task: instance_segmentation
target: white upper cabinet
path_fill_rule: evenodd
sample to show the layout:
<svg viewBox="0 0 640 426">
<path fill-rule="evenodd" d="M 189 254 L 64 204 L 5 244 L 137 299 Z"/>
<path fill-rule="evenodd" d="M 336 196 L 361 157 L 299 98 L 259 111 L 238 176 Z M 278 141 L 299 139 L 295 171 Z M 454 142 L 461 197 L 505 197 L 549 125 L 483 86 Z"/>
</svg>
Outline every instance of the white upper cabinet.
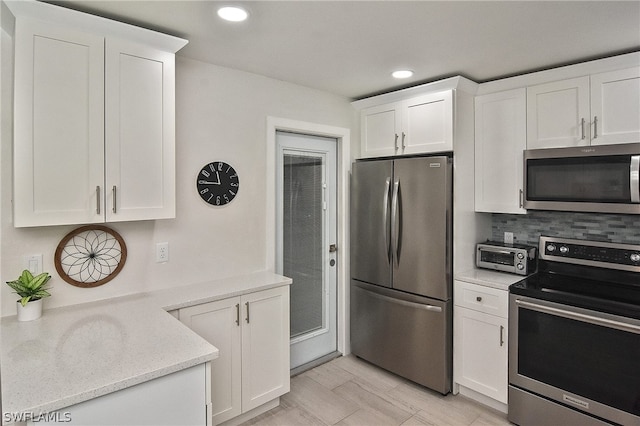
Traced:
<svg viewBox="0 0 640 426">
<path fill-rule="evenodd" d="M 107 195 L 106 216 L 108 222 L 170 218 L 175 217 L 175 126 L 174 121 L 175 89 L 174 54 L 119 40 L 106 40 L 106 106 L 105 149 L 106 153 L 105 186 Z"/>
<path fill-rule="evenodd" d="M 638 142 L 640 138 L 640 67 L 609 72 L 537 85 L 527 88 L 527 149 L 548 148 Z"/>
<path fill-rule="evenodd" d="M 640 67 L 592 75 L 590 80 L 591 92 L 591 103 L 592 125 L 591 144 L 600 144 L 632 143 L 640 142 Z"/>
<path fill-rule="evenodd" d="M 410 99 L 404 103 L 402 119 L 404 132 L 402 136 L 401 144 L 402 154 L 414 154 L 428 152 L 441 152 L 453 150 L 453 89 L 447 91 L 425 95 Z"/>
<path fill-rule="evenodd" d="M 588 145 L 589 107 L 589 77 L 584 77 L 565 80 L 543 84 L 527 88 L 527 149 L 549 148 Z"/>
<path fill-rule="evenodd" d="M 526 88 L 506 91 L 475 97 L 475 211 L 480 212 L 508 213 L 525 214 L 526 210 L 522 207 L 523 181 L 523 152 L 526 148 Z"/>
<path fill-rule="evenodd" d="M 102 37 L 30 19 L 16 21 L 15 53 L 14 198 L 14 226 L 32 226 L 54 224 L 90 223 L 96 221 L 98 205 L 97 186 L 103 186 L 104 142 L 104 43 Z"/>
<path fill-rule="evenodd" d="M 361 112 L 361 141 L 362 157 L 379 157 L 395 155 L 399 153 L 398 137 L 401 132 L 401 102 L 397 102 L 371 107 L 366 109 Z"/>
<path fill-rule="evenodd" d="M 40 2 L 8 2 L 16 18 L 15 33 L 14 192 L 14 227 L 93 223 L 168 218 L 175 217 L 175 75 L 174 54 L 187 41 Z"/>
<path fill-rule="evenodd" d="M 369 107 L 361 111 L 361 154 L 362 158 L 450 151 L 453 149 L 453 90 L 444 91 L 413 97 L 405 100 Z"/>
</svg>

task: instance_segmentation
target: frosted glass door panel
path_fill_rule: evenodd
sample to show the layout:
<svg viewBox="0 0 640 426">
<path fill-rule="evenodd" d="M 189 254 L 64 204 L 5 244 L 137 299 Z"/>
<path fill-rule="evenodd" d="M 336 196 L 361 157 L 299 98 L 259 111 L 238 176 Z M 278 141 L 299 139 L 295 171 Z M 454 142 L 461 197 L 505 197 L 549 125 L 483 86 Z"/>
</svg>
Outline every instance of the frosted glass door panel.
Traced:
<svg viewBox="0 0 640 426">
<path fill-rule="evenodd" d="M 284 230 L 284 251 L 283 261 L 284 275 L 292 278 L 295 284 L 291 289 L 291 338 L 323 327 L 323 203 L 323 163 L 322 158 L 303 156 L 295 154 L 284 154 Z"/>
</svg>

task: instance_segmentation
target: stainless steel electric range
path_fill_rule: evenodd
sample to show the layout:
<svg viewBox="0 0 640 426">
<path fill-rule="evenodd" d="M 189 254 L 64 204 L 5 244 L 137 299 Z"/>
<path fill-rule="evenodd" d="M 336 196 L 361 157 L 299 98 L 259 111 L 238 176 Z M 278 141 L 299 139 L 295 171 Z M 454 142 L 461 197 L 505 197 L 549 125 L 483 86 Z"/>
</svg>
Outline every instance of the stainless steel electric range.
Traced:
<svg viewBox="0 0 640 426">
<path fill-rule="evenodd" d="M 538 273 L 510 286 L 509 308 L 509 420 L 519 425 L 601 425 L 605 424 L 640 425 L 640 245 L 618 244 L 548 237 L 540 238 Z"/>
</svg>

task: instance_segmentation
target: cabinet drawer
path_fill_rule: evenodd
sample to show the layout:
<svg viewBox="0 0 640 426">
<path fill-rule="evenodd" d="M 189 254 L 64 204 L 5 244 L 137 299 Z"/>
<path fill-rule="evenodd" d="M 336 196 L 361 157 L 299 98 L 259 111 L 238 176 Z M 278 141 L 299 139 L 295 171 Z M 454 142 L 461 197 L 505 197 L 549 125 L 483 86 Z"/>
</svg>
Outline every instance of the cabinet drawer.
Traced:
<svg viewBox="0 0 640 426">
<path fill-rule="evenodd" d="M 454 290 L 454 305 L 468 308 L 473 310 L 498 316 L 503 318 L 507 318 L 508 312 L 508 292 L 506 291 L 469 283 L 462 281 L 455 281 Z"/>
</svg>

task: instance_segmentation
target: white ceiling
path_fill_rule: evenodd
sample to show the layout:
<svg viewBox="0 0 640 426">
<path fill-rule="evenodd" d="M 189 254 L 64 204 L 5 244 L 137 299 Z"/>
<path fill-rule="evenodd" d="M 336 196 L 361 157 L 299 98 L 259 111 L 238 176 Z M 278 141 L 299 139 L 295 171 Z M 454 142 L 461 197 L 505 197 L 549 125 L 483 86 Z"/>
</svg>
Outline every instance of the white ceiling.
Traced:
<svg viewBox="0 0 640 426">
<path fill-rule="evenodd" d="M 188 39 L 190 43 L 178 55 L 323 90 L 354 99 L 455 75 L 462 75 L 478 82 L 610 55 L 640 50 L 640 1 L 232 1 L 199 1 L 183 0 L 129 1 L 67 0 L 54 3 L 164 32 Z M 241 4 L 250 10 L 250 20 L 238 24 L 223 22 L 214 14 L 218 6 L 230 3 Z M 410 68 L 416 72 L 413 78 L 401 81 L 394 80 L 389 73 L 398 68 Z"/>
</svg>

